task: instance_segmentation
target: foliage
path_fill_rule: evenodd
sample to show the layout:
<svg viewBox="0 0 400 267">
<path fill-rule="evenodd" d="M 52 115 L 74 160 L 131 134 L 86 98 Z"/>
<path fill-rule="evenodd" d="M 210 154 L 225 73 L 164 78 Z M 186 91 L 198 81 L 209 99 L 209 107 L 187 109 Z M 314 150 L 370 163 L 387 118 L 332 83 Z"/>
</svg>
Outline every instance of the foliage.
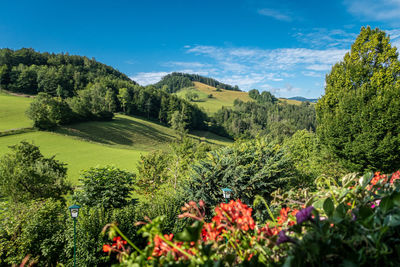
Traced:
<svg viewBox="0 0 400 267">
<path fill-rule="evenodd" d="M 169 123 L 170 123 L 172 129 L 175 130 L 176 133 L 179 137 L 181 141 L 187 134 L 188 130 L 186 129 L 187 125 L 186 118 L 184 110 L 180 111 L 175 111 L 172 115 Z"/>
<path fill-rule="evenodd" d="M 130 200 L 130 195 L 133 190 L 133 186 L 135 181 L 135 174 L 125 171 L 124 171 L 112 166 L 107 166 L 105 167 L 91 168 L 82 172 L 80 181 L 82 184 L 81 190 L 75 193 L 75 200 L 83 206 L 88 207 L 103 207 L 106 209 L 117 208 L 121 208 L 129 204 Z"/>
<path fill-rule="evenodd" d="M 158 88 L 162 88 L 165 86 L 166 90 L 171 93 L 177 92 L 179 90 L 183 88 L 193 86 L 193 82 L 195 81 L 203 83 L 213 87 L 217 87 L 219 89 L 232 90 L 236 91 L 240 91 L 237 85 L 233 86 L 226 84 L 220 82 L 214 79 L 206 77 L 196 74 L 192 74 L 180 73 L 174 72 L 163 77 L 161 81 L 153 85 Z"/>
<path fill-rule="evenodd" d="M 72 118 L 72 111 L 68 105 L 63 99 L 59 98 L 52 97 L 45 93 L 39 93 L 37 97 L 31 102 L 30 106 L 26 112 L 28 117 L 34 122 L 34 126 L 40 129 L 51 129 L 62 124 L 65 124 L 70 122 Z"/>
<path fill-rule="evenodd" d="M 283 139 L 283 137 L 292 135 L 295 131 L 303 129 L 314 131 L 316 125 L 315 122 L 315 110 L 313 106 L 305 104 L 299 105 L 279 104 L 271 102 L 260 103 L 252 102 L 244 102 L 239 100 L 235 100 L 233 108 L 223 108 L 213 115 L 213 124 L 222 126 L 229 135 L 233 137 L 256 137 L 257 135 L 266 134 Z"/>
<path fill-rule="evenodd" d="M 145 156 L 141 156 L 141 159 L 138 165 L 138 174 L 137 185 L 140 193 L 144 195 L 151 195 L 151 197 L 158 194 L 158 190 L 165 185 L 164 188 L 172 188 L 176 191 L 185 184 L 190 173 L 192 162 L 205 158 L 207 152 L 213 148 L 210 145 L 197 142 L 189 138 L 184 138 L 179 142 L 172 143 L 167 151 L 154 151 Z"/>
<path fill-rule="evenodd" d="M 283 146 L 294 164 L 297 171 L 297 186 L 303 188 L 314 186 L 314 180 L 318 177 L 328 177 L 338 179 L 344 175 L 346 171 L 341 165 L 320 143 L 315 133 L 304 130 L 299 130 L 290 137 L 286 138 L 283 144 Z"/>
<path fill-rule="evenodd" d="M 30 263 L 38 263 L 43 266 L 54 266 L 64 258 L 63 249 L 65 245 L 64 230 L 66 226 L 65 222 L 66 218 L 66 210 L 63 204 L 53 199 L 45 200 L 33 200 L 26 203 L 12 203 L 0 202 L 0 265 L 3 266 L 19 265 L 27 255 L 30 255 L 29 260 Z"/>
<path fill-rule="evenodd" d="M 148 240 L 148 244 L 144 249 L 140 249 L 130 240 L 123 236 L 124 240 L 115 236 L 123 233 L 114 225 L 110 225 L 109 236 L 117 241 L 113 246 L 106 245 L 104 251 L 108 253 L 117 253 L 121 266 L 167 266 L 171 264 L 182 266 L 281 266 L 337 266 L 341 265 L 356 266 L 369 265 L 398 266 L 400 257 L 398 244 L 400 229 L 400 171 L 390 175 L 377 174 L 360 177 L 349 175 L 343 178 L 342 185 L 337 185 L 335 189 L 327 191 L 321 190 L 314 192 L 315 196 L 307 201 L 315 204 L 297 210 L 298 205 L 282 207 L 277 215 L 266 206 L 272 217 L 265 223 L 257 223 L 252 216 L 252 209 L 238 200 L 218 205 L 211 221 L 207 222 L 205 218 L 206 210 L 205 203 L 201 200 L 198 204 L 192 201 L 186 204 L 182 209 L 183 213 L 178 217 L 194 219 L 194 223 L 177 234 L 165 234 L 159 229 L 164 217 L 158 217 L 143 227 L 140 231 Z M 321 193 L 329 195 L 323 199 L 323 204 L 319 206 Z M 127 247 L 134 249 L 132 254 Z"/>
<path fill-rule="evenodd" d="M 257 102 L 261 104 L 266 103 L 275 103 L 279 100 L 276 97 L 269 92 L 268 91 L 264 91 L 260 94 L 258 90 L 257 89 L 253 89 L 248 92 L 249 96 L 250 97 L 256 100 Z"/>
<path fill-rule="evenodd" d="M 77 91 L 85 88 L 88 84 L 96 81 L 97 79 L 105 77 L 133 83 L 127 76 L 109 66 L 103 64 L 98 62 L 94 59 L 74 55 L 41 53 L 37 52 L 32 49 L 23 48 L 18 50 L 4 49 L 0 49 L 0 64 L 1 68 L 0 75 L 0 82 L 2 89 L 6 89 L 11 91 L 30 94 L 36 94 L 40 92 L 44 92 L 56 96 L 66 97 L 74 95 Z"/>
<path fill-rule="evenodd" d="M 6 154 L 0 159 L 0 195 L 1 195 L 15 202 L 25 201 L 34 199 L 49 198 L 62 199 L 64 194 L 68 193 L 71 189 L 70 185 L 66 182 L 66 174 L 67 170 L 64 164 L 54 159 L 54 157 L 47 158 L 42 155 L 38 147 L 24 141 L 9 148 L 13 151 Z"/>
<path fill-rule="evenodd" d="M 232 147 L 227 147 L 208 153 L 207 158 L 198 162 L 193 168 L 194 172 L 189 191 L 191 200 L 203 200 L 208 204 L 213 206 L 219 203 L 222 198 L 222 193 L 221 189 L 227 187 L 233 190 L 233 197 L 239 196 L 246 203 L 252 203 L 256 195 L 260 195 L 268 199 L 271 193 L 278 188 L 287 187 L 294 174 L 293 164 L 282 149 L 277 145 L 269 142 L 264 138 L 246 142 L 236 143 Z"/>
<path fill-rule="evenodd" d="M 400 64 L 396 47 L 391 46 L 389 37 L 382 31 L 378 29 L 373 30 L 369 28 L 362 28 L 360 33 L 353 45 L 350 52 L 346 54 L 343 60 L 335 65 L 327 76 L 326 81 L 325 95 L 319 100 L 316 106 L 319 124 L 317 133 L 322 142 L 348 166 L 355 171 L 368 170 L 376 170 L 391 171 L 400 167 L 400 113 L 399 109 L 400 103 Z"/>
</svg>

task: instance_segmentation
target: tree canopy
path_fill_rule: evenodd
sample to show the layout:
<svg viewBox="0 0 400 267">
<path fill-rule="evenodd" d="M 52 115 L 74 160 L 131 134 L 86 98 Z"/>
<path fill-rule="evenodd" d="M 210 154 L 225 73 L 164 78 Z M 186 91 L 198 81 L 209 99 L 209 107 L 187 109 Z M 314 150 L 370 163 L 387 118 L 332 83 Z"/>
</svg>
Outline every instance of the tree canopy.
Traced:
<svg viewBox="0 0 400 267">
<path fill-rule="evenodd" d="M 355 171 L 374 170 L 390 171 L 400 168 L 400 64 L 396 47 L 391 46 L 389 37 L 382 30 L 372 28 L 362 28 L 360 33 L 353 45 L 342 61 L 334 65 L 331 71 L 326 77 L 325 95 L 317 102 L 318 135 L 322 142 L 336 155 L 346 163 L 349 168 Z"/>
</svg>

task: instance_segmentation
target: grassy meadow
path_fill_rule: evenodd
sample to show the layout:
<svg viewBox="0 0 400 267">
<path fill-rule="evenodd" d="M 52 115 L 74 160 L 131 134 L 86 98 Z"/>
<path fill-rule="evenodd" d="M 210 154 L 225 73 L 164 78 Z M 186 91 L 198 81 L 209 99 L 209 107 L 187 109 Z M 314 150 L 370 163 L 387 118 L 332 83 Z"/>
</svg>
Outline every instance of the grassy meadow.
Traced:
<svg viewBox="0 0 400 267">
<path fill-rule="evenodd" d="M 53 132 L 41 131 L 34 131 L 4 136 L 0 136 L 0 157 L 10 151 L 8 146 L 14 145 L 24 140 L 37 145 L 45 156 L 55 155 L 58 160 L 68 164 L 68 178 L 76 185 L 81 170 L 97 166 L 114 165 L 119 168 L 131 171 L 136 171 L 136 165 L 141 155 L 157 149 L 168 149 L 169 143 L 175 141 L 177 136 L 173 130 L 160 124 L 141 117 L 117 114 L 112 121 L 84 122 L 61 127 Z M 31 127 L 32 123 L 24 114 L 32 99 L 23 97 L 0 94 L 0 132 L 18 128 Z M 228 145 L 233 141 L 208 132 L 196 131 L 188 135 L 193 139 L 217 145 Z"/>
<path fill-rule="evenodd" d="M 29 105 L 33 98 L 23 97 L 19 97 L 2 93 L 0 91 L 0 132 L 7 131 L 7 130 L 23 128 L 32 127 L 32 121 L 28 119 L 25 113 Z"/>
<path fill-rule="evenodd" d="M 194 91 L 200 96 L 197 100 L 193 102 L 204 109 L 208 114 L 212 114 L 219 110 L 223 106 L 233 106 L 234 99 L 239 99 L 246 102 L 249 101 L 255 101 L 249 97 L 247 92 L 243 92 L 227 90 L 222 89 L 220 92 L 216 91 L 216 88 L 199 82 L 194 82 L 194 87 L 185 88 L 176 93 L 177 95 L 183 98 L 188 91 Z M 207 97 L 212 93 L 212 99 Z"/>
<path fill-rule="evenodd" d="M 195 86 L 182 89 L 175 94 L 184 99 L 187 92 L 191 91 L 195 92 L 199 96 L 196 100 L 191 102 L 196 104 L 200 107 L 204 109 L 207 113 L 211 115 L 216 112 L 224 106 L 227 107 L 233 106 L 235 99 L 239 99 L 245 102 L 252 101 L 256 101 L 249 97 L 247 92 L 242 92 L 227 90 L 222 89 L 220 92 L 216 91 L 216 88 L 199 82 L 193 82 Z M 299 101 L 280 98 L 280 102 L 285 102 L 289 104 L 299 105 L 303 102 Z M 207 97 L 212 93 L 212 99 Z"/>
</svg>

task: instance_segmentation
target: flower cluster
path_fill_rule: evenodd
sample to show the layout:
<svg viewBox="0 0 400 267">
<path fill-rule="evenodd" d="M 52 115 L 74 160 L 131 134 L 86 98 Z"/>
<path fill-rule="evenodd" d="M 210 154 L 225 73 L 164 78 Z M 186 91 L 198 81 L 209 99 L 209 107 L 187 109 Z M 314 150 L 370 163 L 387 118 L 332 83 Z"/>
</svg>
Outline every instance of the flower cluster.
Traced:
<svg viewBox="0 0 400 267">
<path fill-rule="evenodd" d="M 294 225 L 295 223 L 296 222 L 289 217 L 289 213 L 293 216 L 295 216 L 298 212 L 298 210 L 297 209 L 293 209 L 290 213 L 290 209 L 289 207 L 285 207 L 280 210 L 280 216 L 277 217 L 277 220 L 278 224 L 282 226 L 287 222 L 287 225 L 290 226 Z"/>
<path fill-rule="evenodd" d="M 379 172 L 375 172 L 374 175 L 374 176 L 370 182 L 370 185 L 368 186 L 368 190 L 372 190 L 377 184 L 386 184 L 388 181 L 389 176 L 390 178 L 389 182 L 392 186 L 393 185 L 395 181 L 400 179 L 400 171 L 397 171 L 393 173 L 394 174 L 388 176 Z"/>
<path fill-rule="evenodd" d="M 237 229 L 244 231 L 254 230 L 255 226 L 255 222 L 251 215 L 252 215 L 252 209 L 245 204 L 244 204 L 239 200 L 236 201 L 232 200 L 228 203 L 222 203 L 215 208 L 215 215 L 210 223 L 205 223 L 202 230 L 202 237 L 204 241 L 218 241 L 222 239 L 221 234 L 228 231 L 233 231 Z"/>
<path fill-rule="evenodd" d="M 163 238 L 158 235 L 155 236 L 153 242 L 154 240 L 154 249 L 152 255 L 152 256 L 156 257 L 165 256 L 169 254 L 167 253 L 171 253 L 175 260 L 183 259 L 186 260 L 189 258 L 184 254 L 186 252 L 187 254 L 194 255 L 194 250 L 190 249 L 186 249 L 182 248 L 183 242 L 174 242 L 173 239 L 174 234 L 168 234 L 170 235 L 164 234 Z M 166 244 L 169 240 L 170 244 Z"/>
<path fill-rule="evenodd" d="M 107 253 L 110 252 L 116 251 L 117 252 L 121 250 L 125 250 L 124 245 L 128 244 L 126 243 L 128 242 L 124 240 L 119 236 L 115 237 L 114 236 L 113 241 L 114 243 L 111 245 L 107 244 L 103 245 L 103 251 Z"/>
</svg>

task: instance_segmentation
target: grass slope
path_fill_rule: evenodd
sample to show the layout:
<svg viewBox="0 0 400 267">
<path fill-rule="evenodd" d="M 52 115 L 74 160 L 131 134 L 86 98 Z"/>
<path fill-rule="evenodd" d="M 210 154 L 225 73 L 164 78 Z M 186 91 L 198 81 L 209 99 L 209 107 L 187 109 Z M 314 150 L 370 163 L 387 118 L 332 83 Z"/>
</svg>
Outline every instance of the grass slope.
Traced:
<svg viewBox="0 0 400 267">
<path fill-rule="evenodd" d="M 195 86 L 193 87 L 183 89 L 176 93 L 178 96 L 183 98 L 187 92 L 192 90 L 199 94 L 199 98 L 194 103 L 200 107 L 204 108 L 207 113 L 212 114 L 219 110 L 223 106 L 233 106 L 234 99 L 239 99 L 246 102 L 249 101 L 255 101 L 249 97 L 247 92 L 243 92 L 227 90 L 222 89 L 221 92 L 217 92 L 215 87 L 210 86 L 199 82 L 193 82 Z M 211 94 L 214 96 L 211 98 L 206 97 Z"/>
<path fill-rule="evenodd" d="M 221 92 L 217 92 L 215 87 L 210 86 L 199 82 L 193 82 L 195 86 L 182 89 L 175 94 L 184 99 L 187 92 L 192 91 L 197 93 L 199 97 L 198 99 L 192 102 L 205 109 L 208 114 L 212 114 L 216 112 L 224 106 L 226 107 L 233 106 L 234 99 L 239 99 L 245 102 L 254 101 L 254 99 L 250 98 L 247 92 L 242 92 L 227 90 L 222 90 Z M 285 102 L 289 104 L 298 105 L 302 103 L 301 101 L 282 98 L 279 98 L 280 102 Z M 214 96 L 211 98 L 207 98 L 211 94 Z"/>
<path fill-rule="evenodd" d="M 30 127 L 32 127 L 32 121 L 29 120 L 25 114 L 25 112 L 29 106 L 32 99 L 27 97 L 21 97 L 10 95 L 4 93 L 0 93 L 0 132 L 15 129 Z"/>
<path fill-rule="evenodd" d="M 0 137 L 0 156 L 10 151 L 8 146 L 16 144 L 23 140 L 31 142 L 40 147 L 41 152 L 46 156 L 56 155 L 55 158 L 67 164 L 68 172 L 68 177 L 71 182 L 75 184 L 78 182 L 79 172 L 84 169 L 97 166 L 114 165 L 119 168 L 134 171 L 136 170 L 136 166 L 141 154 L 145 154 L 147 151 L 125 149 L 114 147 L 110 147 L 95 143 L 88 142 L 71 137 L 49 132 L 43 132 L 39 131 L 29 133 L 12 135 L 8 136 Z"/>
<path fill-rule="evenodd" d="M 12 135 L 0 137 L 0 157 L 5 153 L 9 152 L 8 146 L 16 144 L 23 140 L 31 142 L 40 147 L 43 154 L 47 156 L 56 155 L 56 159 L 68 164 L 68 174 L 69 180 L 76 184 L 81 170 L 97 166 L 114 165 L 119 168 L 131 171 L 136 171 L 136 167 L 141 154 L 145 154 L 151 151 L 159 149 L 168 149 L 168 144 L 177 139 L 175 133 L 172 129 L 139 117 L 134 117 L 123 115 L 117 115 L 114 120 L 107 122 L 89 122 L 70 125 L 62 127 L 55 132 L 49 132 L 39 131 Z M 189 136 L 195 139 L 218 145 L 226 145 L 231 143 L 231 140 L 217 136 L 208 132 L 197 131 Z"/>
</svg>

